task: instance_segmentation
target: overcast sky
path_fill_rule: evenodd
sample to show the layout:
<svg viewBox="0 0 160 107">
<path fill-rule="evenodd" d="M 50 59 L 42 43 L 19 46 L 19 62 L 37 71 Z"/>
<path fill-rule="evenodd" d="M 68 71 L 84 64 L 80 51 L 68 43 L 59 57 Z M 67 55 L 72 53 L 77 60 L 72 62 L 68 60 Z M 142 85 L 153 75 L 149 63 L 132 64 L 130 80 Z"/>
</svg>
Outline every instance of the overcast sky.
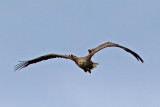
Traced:
<svg viewBox="0 0 160 107">
<path fill-rule="evenodd" d="M 160 107 L 160 67 L 159 63 L 160 57 L 160 0 L 0 0 L 0 47 L 1 53 L 0 60 L 0 107 Z M 136 60 L 133 56 L 119 48 L 108 48 L 101 51 L 94 56 L 92 60 L 99 63 L 98 67 L 93 70 L 92 74 L 86 73 L 81 69 L 76 66 L 74 62 L 64 59 L 54 59 L 34 64 L 17 72 L 14 72 L 14 65 L 18 64 L 21 61 L 29 60 L 49 53 L 66 54 L 73 54 L 80 57 L 88 54 L 88 50 L 109 41 L 114 42 L 131 49 L 140 55 L 144 60 L 144 64 Z"/>
</svg>

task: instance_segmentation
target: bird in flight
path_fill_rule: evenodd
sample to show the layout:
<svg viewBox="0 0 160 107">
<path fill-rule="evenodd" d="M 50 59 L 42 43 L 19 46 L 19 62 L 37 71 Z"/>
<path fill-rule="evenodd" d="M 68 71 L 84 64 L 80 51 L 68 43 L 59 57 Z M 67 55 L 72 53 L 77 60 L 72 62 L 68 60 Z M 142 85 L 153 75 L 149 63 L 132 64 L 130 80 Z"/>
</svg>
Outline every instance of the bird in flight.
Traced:
<svg viewBox="0 0 160 107">
<path fill-rule="evenodd" d="M 69 59 L 75 62 L 76 64 L 77 65 L 86 72 L 87 72 L 91 73 L 91 69 L 92 70 L 99 64 L 97 63 L 92 62 L 92 60 L 91 59 L 94 54 L 103 49 L 109 47 L 116 47 L 120 48 L 133 55 L 137 60 L 143 62 L 141 63 L 145 62 L 143 60 L 138 54 L 127 48 L 118 44 L 116 44 L 111 42 L 107 42 L 95 48 L 91 49 L 88 50 L 89 54 L 87 56 L 83 57 L 77 57 L 77 56 L 70 54 L 72 55 L 68 55 L 54 54 L 49 54 L 42 56 L 39 57 L 31 60 L 25 61 L 18 61 L 22 63 L 20 63 L 15 66 L 15 71 L 20 70 L 23 68 L 24 68 L 32 64 L 42 61 L 54 58 L 62 58 Z"/>
</svg>

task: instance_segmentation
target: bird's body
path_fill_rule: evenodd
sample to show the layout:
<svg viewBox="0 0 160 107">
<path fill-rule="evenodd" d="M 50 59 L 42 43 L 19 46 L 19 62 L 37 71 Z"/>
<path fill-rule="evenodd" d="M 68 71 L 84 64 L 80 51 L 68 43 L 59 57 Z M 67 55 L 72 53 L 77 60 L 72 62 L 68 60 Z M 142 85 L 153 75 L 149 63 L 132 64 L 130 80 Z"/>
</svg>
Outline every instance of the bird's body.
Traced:
<svg viewBox="0 0 160 107">
<path fill-rule="evenodd" d="M 94 63 L 91 61 L 92 60 L 88 58 L 88 56 L 84 57 L 77 58 L 77 63 L 76 61 L 77 66 L 78 66 L 86 72 L 88 71 L 90 73 L 92 72 L 90 71 L 96 67 L 97 64 L 98 66 L 98 63 Z"/>
<path fill-rule="evenodd" d="M 140 60 L 143 64 L 143 59 L 137 54 L 131 50 L 127 48 L 117 44 L 110 42 L 106 42 L 108 43 L 105 43 L 101 45 L 96 48 L 89 50 L 88 49 L 89 54 L 87 56 L 83 57 L 78 57 L 71 54 L 72 55 L 67 55 L 53 54 L 49 54 L 36 58 L 32 60 L 24 61 L 20 61 L 21 63 L 15 66 L 15 70 L 19 70 L 25 67 L 26 67 L 31 64 L 36 63 L 41 61 L 46 60 L 53 58 L 62 58 L 69 59 L 75 62 L 76 64 L 77 65 L 86 72 L 92 73 L 91 72 L 91 70 L 95 68 L 98 64 L 98 63 L 91 62 L 93 61 L 91 59 L 94 54 L 99 51 L 103 49 L 103 48 L 112 47 L 117 47 L 121 48 L 130 53 L 136 58 L 137 58 L 138 62 Z"/>
</svg>

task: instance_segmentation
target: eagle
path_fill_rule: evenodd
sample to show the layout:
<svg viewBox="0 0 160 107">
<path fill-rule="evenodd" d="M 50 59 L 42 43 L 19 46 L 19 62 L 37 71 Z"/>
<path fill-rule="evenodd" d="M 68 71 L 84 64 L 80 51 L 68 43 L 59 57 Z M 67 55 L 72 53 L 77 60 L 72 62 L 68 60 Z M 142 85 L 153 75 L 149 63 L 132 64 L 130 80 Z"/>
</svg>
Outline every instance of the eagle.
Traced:
<svg viewBox="0 0 160 107">
<path fill-rule="evenodd" d="M 72 55 L 53 54 L 55 53 L 53 53 L 42 56 L 39 57 L 31 60 L 25 61 L 18 61 L 22 63 L 20 63 L 16 65 L 15 64 L 15 69 L 14 69 L 15 71 L 20 70 L 23 68 L 24 68 L 32 64 L 37 63 L 41 61 L 42 61 L 54 58 L 62 58 L 69 59 L 75 62 L 75 64 L 86 72 L 91 73 L 91 71 L 99 64 L 94 62 L 91 59 L 94 54 L 103 49 L 109 47 L 116 47 L 120 48 L 133 55 L 137 60 L 143 62 L 141 63 L 145 62 L 143 60 L 138 54 L 131 50 L 125 47 L 115 43 L 109 42 L 107 42 L 103 44 L 98 46 L 98 47 L 91 49 L 88 50 L 89 54 L 87 56 L 83 57 L 78 57 L 74 55 L 70 54 Z"/>
</svg>

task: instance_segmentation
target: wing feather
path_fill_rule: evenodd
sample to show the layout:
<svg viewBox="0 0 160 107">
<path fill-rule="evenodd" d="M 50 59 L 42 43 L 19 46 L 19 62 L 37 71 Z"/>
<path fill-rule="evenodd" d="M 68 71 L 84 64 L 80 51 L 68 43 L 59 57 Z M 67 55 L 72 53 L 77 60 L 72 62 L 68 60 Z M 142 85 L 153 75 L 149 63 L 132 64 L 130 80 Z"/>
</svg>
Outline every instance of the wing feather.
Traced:
<svg viewBox="0 0 160 107">
<path fill-rule="evenodd" d="M 76 61 L 76 58 L 78 57 L 71 55 L 67 55 L 53 54 L 46 54 L 48 55 L 41 56 L 37 58 L 31 60 L 25 61 L 20 61 L 18 62 L 22 62 L 16 65 L 14 70 L 17 71 L 17 70 L 21 70 L 23 68 L 27 67 L 28 65 L 36 63 L 42 61 L 47 60 L 53 58 L 61 58 L 70 59 L 74 61 Z"/>
<path fill-rule="evenodd" d="M 138 54 L 131 50 L 118 44 L 112 43 L 113 42 L 109 42 L 105 43 L 93 49 L 89 50 L 89 55 L 88 55 L 90 59 L 96 52 L 97 52 L 105 48 L 110 47 L 118 47 L 125 50 L 127 52 L 128 52 L 134 56 L 137 60 L 143 62 L 141 63 L 145 62 L 143 60 Z"/>
</svg>

